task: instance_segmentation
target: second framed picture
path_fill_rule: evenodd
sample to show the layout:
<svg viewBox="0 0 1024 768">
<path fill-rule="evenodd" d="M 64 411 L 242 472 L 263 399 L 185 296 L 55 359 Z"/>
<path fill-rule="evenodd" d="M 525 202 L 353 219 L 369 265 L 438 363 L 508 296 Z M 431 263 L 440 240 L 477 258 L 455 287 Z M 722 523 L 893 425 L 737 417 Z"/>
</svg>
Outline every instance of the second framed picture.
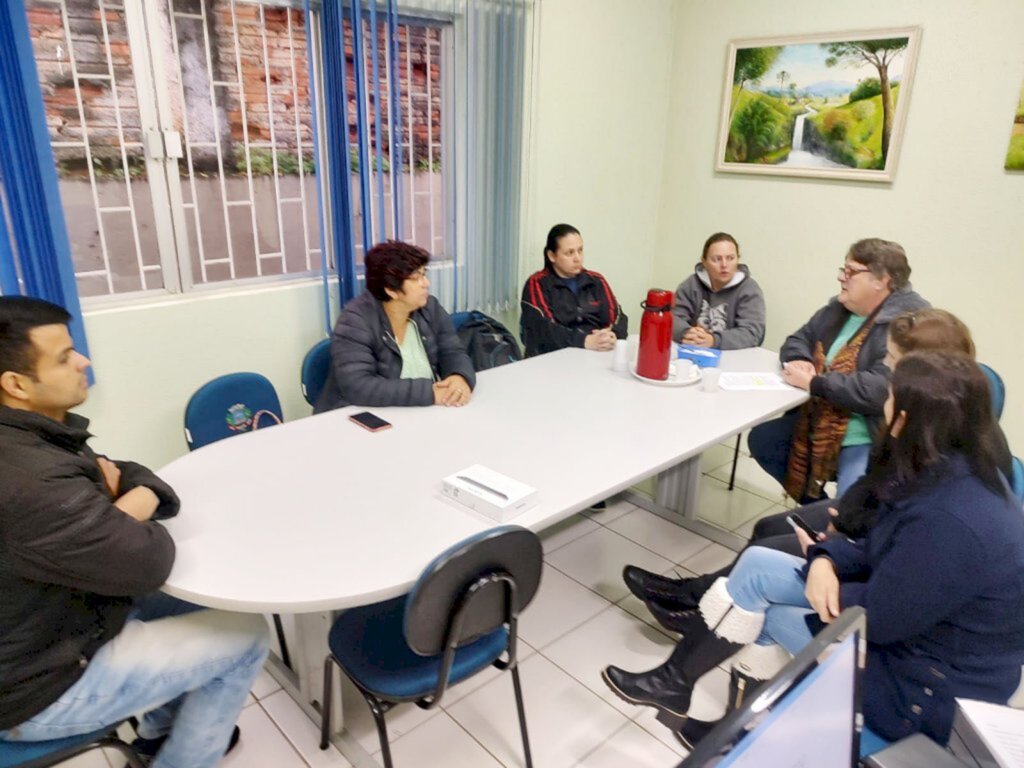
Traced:
<svg viewBox="0 0 1024 768">
<path fill-rule="evenodd" d="M 921 30 L 917 27 L 734 41 L 730 43 L 716 162 L 717 171 L 862 180 L 887 182 L 893 179 L 907 112 Z"/>
</svg>

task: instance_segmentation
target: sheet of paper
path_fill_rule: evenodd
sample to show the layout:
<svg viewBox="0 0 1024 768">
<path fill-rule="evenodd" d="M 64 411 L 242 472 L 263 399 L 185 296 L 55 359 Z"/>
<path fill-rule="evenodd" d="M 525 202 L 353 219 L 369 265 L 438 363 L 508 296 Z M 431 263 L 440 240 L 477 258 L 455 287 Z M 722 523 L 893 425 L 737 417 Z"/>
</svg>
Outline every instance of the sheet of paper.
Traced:
<svg viewBox="0 0 1024 768">
<path fill-rule="evenodd" d="M 733 391 L 744 391 L 759 390 L 766 391 L 787 390 L 791 388 L 777 373 L 761 372 L 724 372 L 720 373 L 719 385 L 722 390 Z"/>
<path fill-rule="evenodd" d="M 1003 768 L 1024 768 L 1024 710 L 974 700 L 956 699 L 959 707 L 989 749 L 992 755 Z"/>
</svg>

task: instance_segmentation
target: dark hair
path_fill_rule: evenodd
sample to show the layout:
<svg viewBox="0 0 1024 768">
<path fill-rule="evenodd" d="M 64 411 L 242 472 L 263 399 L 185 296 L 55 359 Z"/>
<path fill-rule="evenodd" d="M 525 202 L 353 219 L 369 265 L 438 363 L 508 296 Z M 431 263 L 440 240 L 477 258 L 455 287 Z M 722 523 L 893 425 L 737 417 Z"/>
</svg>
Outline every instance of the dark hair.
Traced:
<svg viewBox="0 0 1024 768">
<path fill-rule="evenodd" d="M 900 290 L 908 284 L 911 271 L 904 249 L 897 243 L 876 238 L 868 238 L 856 242 L 850 246 L 847 258 L 869 268 L 876 278 L 881 279 L 888 275 L 890 279 L 890 287 L 892 291 Z"/>
<path fill-rule="evenodd" d="M 891 383 L 894 421 L 901 412 L 907 412 L 906 421 L 897 439 L 892 438 L 892 424 L 887 429 L 878 460 L 890 482 L 906 487 L 926 469 L 957 453 L 963 454 L 970 464 L 973 474 L 996 493 L 1004 493 L 1004 488 L 999 469 L 997 426 L 993 415 L 989 382 L 977 364 L 963 354 L 935 351 L 917 351 L 904 356 L 896 366 Z"/>
<path fill-rule="evenodd" d="M 547 256 L 548 252 L 557 252 L 560 239 L 570 234 L 582 235 L 578 229 L 568 224 L 562 223 L 556 225 L 549 230 L 544 250 L 544 267 L 551 270 L 551 264 Z"/>
<path fill-rule="evenodd" d="M 63 308 L 57 305 L 37 298 L 22 296 L 0 296 L 0 374 L 9 371 L 32 376 L 35 372 L 37 357 L 37 351 L 29 336 L 29 332 L 37 327 L 48 325 L 68 325 L 72 316 Z"/>
<path fill-rule="evenodd" d="M 892 343 L 904 354 L 916 351 L 924 351 L 928 350 L 961 353 L 974 360 L 976 352 L 970 331 L 965 324 L 950 312 L 939 309 L 926 309 L 901 315 L 891 322 L 889 328 L 889 336 Z"/>
<path fill-rule="evenodd" d="M 425 250 L 413 244 L 395 240 L 388 240 L 374 246 L 367 252 L 364 260 L 366 288 L 377 300 L 384 302 L 389 301 L 391 297 L 387 294 L 386 289 L 401 292 L 404 281 L 429 262 L 430 254 Z"/>
<path fill-rule="evenodd" d="M 733 236 L 724 232 L 718 232 L 713 234 L 705 241 L 702 252 L 701 260 L 703 261 L 707 256 L 708 250 L 714 243 L 726 241 L 730 242 L 736 247 L 737 259 L 740 255 L 740 246 Z"/>
</svg>

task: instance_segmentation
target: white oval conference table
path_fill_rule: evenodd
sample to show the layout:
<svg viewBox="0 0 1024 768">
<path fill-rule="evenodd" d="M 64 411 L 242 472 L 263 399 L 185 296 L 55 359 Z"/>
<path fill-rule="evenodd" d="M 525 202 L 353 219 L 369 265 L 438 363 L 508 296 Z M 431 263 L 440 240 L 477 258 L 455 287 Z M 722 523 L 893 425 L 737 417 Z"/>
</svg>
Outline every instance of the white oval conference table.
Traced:
<svg viewBox="0 0 1024 768">
<path fill-rule="evenodd" d="M 177 557 L 164 591 L 202 605 L 248 612 L 302 614 L 297 627 L 306 634 L 293 653 L 302 699 L 317 699 L 329 611 L 380 601 L 406 592 L 432 557 L 455 542 L 498 523 L 441 496 L 441 478 L 479 463 L 538 489 L 537 505 L 510 521 L 538 531 L 660 472 L 659 509 L 677 512 L 682 525 L 693 519 L 700 453 L 707 447 L 806 400 L 807 394 L 797 389 L 707 393 L 698 386 L 660 388 L 611 369 L 612 354 L 570 348 L 481 373 L 470 405 L 462 408 L 370 408 L 394 427 L 374 434 L 349 421 L 348 415 L 366 408 L 349 407 L 212 443 L 169 463 L 159 474 L 177 490 L 182 502 L 180 514 L 166 524 L 177 545 Z M 779 371 L 777 355 L 763 348 L 723 353 L 722 371 Z"/>
</svg>

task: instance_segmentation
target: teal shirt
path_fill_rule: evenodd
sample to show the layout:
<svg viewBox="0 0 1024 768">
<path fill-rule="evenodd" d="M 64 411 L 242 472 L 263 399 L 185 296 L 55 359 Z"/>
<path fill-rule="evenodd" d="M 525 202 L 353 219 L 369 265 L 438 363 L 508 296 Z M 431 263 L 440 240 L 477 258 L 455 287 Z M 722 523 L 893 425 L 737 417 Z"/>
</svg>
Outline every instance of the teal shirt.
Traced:
<svg viewBox="0 0 1024 768">
<path fill-rule="evenodd" d="M 846 432 L 842 443 L 842 447 L 871 444 L 872 440 L 867 420 L 863 415 L 851 413 L 849 418 Z M 843 347 L 855 334 L 862 326 L 866 318 L 851 313 L 826 354 L 826 363 L 830 365 L 834 358 Z"/>
<path fill-rule="evenodd" d="M 407 325 L 405 335 L 400 348 L 402 360 L 402 368 L 400 378 L 405 379 L 428 379 L 433 380 L 433 374 L 428 357 L 415 321 L 410 319 Z"/>
</svg>

